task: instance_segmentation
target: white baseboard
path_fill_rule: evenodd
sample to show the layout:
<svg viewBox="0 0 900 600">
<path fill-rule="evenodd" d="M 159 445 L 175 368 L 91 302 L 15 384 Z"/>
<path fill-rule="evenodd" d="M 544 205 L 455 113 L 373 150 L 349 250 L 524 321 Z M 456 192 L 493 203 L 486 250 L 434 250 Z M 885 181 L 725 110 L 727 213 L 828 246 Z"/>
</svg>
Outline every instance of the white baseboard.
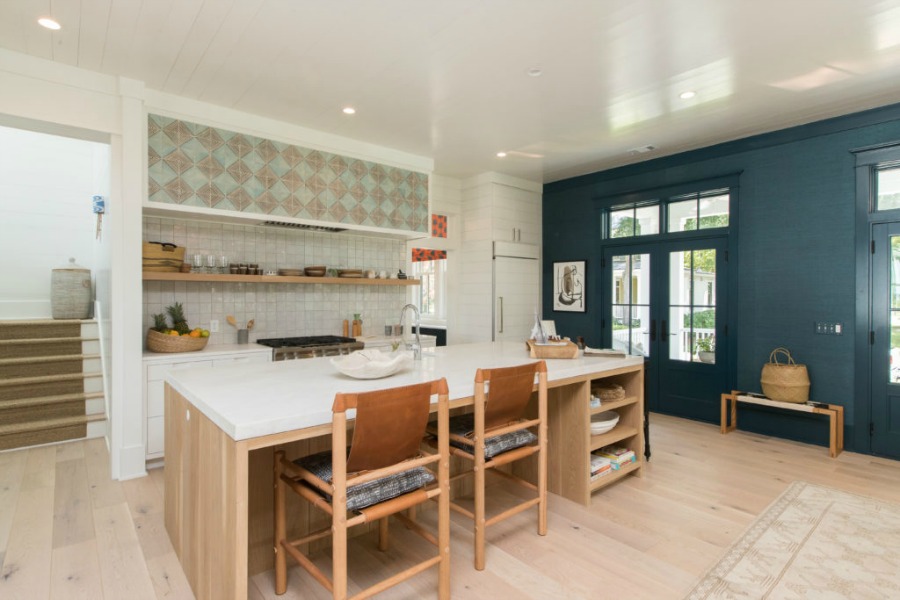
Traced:
<svg viewBox="0 0 900 600">
<path fill-rule="evenodd" d="M 124 447 L 119 451 L 119 470 L 118 474 L 114 473 L 113 477 L 121 481 L 141 477 L 146 475 L 146 464 L 145 451 L 143 445 Z"/>
</svg>

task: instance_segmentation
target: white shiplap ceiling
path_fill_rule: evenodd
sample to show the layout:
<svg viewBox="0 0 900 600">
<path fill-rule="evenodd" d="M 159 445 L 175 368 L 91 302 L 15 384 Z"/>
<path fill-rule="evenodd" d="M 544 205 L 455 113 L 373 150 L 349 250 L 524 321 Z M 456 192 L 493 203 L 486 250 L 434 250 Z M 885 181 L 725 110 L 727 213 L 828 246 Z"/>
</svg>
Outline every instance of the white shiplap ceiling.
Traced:
<svg viewBox="0 0 900 600">
<path fill-rule="evenodd" d="M 490 171 L 546 182 L 900 101 L 900 0 L 60 0 L 0 0 L 0 47 L 86 69 L 142 80 L 151 88 L 433 158 L 438 173 L 462 177 Z M 37 25 L 36 18 L 51 14 L 64 28 L 54 33 Z M 657 149 L 637 156 L 629 150 L 649 145 Z M 345 105 L 355 106 L 357 114 L 349 117 L 340 112 Z M 694 99 L 680 100 L 680 92 L 696 91 Z M 527 75 L 533 67 L 543 71 L 539 78 Z"/>
</svg>

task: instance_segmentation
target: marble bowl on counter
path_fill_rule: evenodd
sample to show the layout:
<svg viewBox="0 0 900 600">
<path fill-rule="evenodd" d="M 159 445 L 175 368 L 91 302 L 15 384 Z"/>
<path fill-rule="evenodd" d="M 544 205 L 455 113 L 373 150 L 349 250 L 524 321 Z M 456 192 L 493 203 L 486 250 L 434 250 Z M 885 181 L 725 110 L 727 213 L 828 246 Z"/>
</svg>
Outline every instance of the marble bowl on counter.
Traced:
<svg viewBox="0 0 900 600">
<path fill-rule="evenodd" d="M 331 358 L 331 363 L 337 370 L 343 374 L 356 379 L 377 379 L 390 376 L 412 366 L 413 360 L 413 353 L 408 351 L 383 352 L 374 348 L 354 352 L 348 355 Z"/>
</svg>

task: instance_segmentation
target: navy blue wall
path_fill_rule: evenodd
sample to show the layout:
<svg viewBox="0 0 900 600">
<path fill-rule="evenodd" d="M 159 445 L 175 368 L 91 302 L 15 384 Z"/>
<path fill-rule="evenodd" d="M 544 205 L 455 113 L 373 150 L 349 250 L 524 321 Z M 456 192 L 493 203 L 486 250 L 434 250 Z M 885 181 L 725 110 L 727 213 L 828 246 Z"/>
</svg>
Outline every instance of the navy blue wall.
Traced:
<svg viewBox="0 0 900 600">
<path fill-rule="evenodd" d="M 730 260 L 729 275 L 738 277 L 738 298 L 730 298 L 730 304 L 737 312 L 737 356 L 732 362 L 737 390 L 759 391 L 760 370 L 773 347 L 787 346 L 798 361 L 808 365 L 811 381 L 811 399 L 845 406 L 848 446 L 854 438 L 854 322 L 856 309 L 854 227 L 855 187 L 855 160 L 851 149 L 900 140 L 900 104 L 615 169 L 547 184 L 543 196 L 543 302 L 545 318 L 555 319 L 559 333 L 571 336 L 584 335 L 588 343 L 599 344 L 600 213 L 595 199 L 612 195 L 741 172 L 737 262 Z M 554 261 L 587 259 L 588 313 L 565 313 L 552 311 L 552 265 Z M 748 418 L 741 417 L 741 428 L 819 443 L 827 441 L 826 428 L 766 411 L 748 411 Z M 815 321 L 843 322 L 844 336 L 815 335 Z"/>
</svg>

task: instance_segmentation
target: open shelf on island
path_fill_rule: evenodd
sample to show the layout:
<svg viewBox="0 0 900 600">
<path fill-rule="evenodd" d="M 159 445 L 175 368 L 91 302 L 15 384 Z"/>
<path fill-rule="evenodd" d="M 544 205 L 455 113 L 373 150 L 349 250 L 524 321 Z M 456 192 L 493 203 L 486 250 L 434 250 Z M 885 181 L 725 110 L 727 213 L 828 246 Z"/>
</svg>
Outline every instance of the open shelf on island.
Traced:
<svg viewBox="0 0 900 600">
<path fill-rule="evenodd" d="M 638 402 L 638 396 L 630 396 L 622 399 L 604 402 L 600 406 L 591 408 L 590 412 L 592 415 L 603 412 L 613 410 L 626 406 L 634 404 Z"/>
<path fill-rule="evenodd" d="M 548 490 L 590 506 L 592 493 L 629 475 L 641 476 L 644 463 L 644 364 L 631 364 L 627 366 L 610 370 L 578 385 L 551 388 L 548 401 L 549 422 L 557 424 L 550 427 L 548 464 L 550 472 L 565 473 L 564 476 L 549 478 Z M 595 479 L 591 479 L 591 453 L 601 448 L 614 445 L 626 447 L 634 451 L 636 460 L 614 472 Z M 619 421 L 613 429 L 603 434 L 591 435 L 590 427 L 592 415 L 613 410 L 619 414 Z M 624 391 L 624 398 L 602 402 L 598 407 L 590 407 L 592 393 L 601 388 L 609 388 L 619 385 Z"/>
<path fill-rule="evenodd" d="M 619 470 L 610 471 L 609 474 L 591 480 L 590 485 L 591 492 L 616 481 L 628 474 L 638 469 L 642 466 L 640 461 L 624 464 Z"/>
<path fill-rule="evenodd" d="M 600 435 L 592 435 L 590 439 L 590 450 L 593 451 L 603 447 L 611 445 L 633 436 L 637 435 L 638 431 L 635 427 L 624 425 L 618 425 L 608 432 Z"/>
</svg>

